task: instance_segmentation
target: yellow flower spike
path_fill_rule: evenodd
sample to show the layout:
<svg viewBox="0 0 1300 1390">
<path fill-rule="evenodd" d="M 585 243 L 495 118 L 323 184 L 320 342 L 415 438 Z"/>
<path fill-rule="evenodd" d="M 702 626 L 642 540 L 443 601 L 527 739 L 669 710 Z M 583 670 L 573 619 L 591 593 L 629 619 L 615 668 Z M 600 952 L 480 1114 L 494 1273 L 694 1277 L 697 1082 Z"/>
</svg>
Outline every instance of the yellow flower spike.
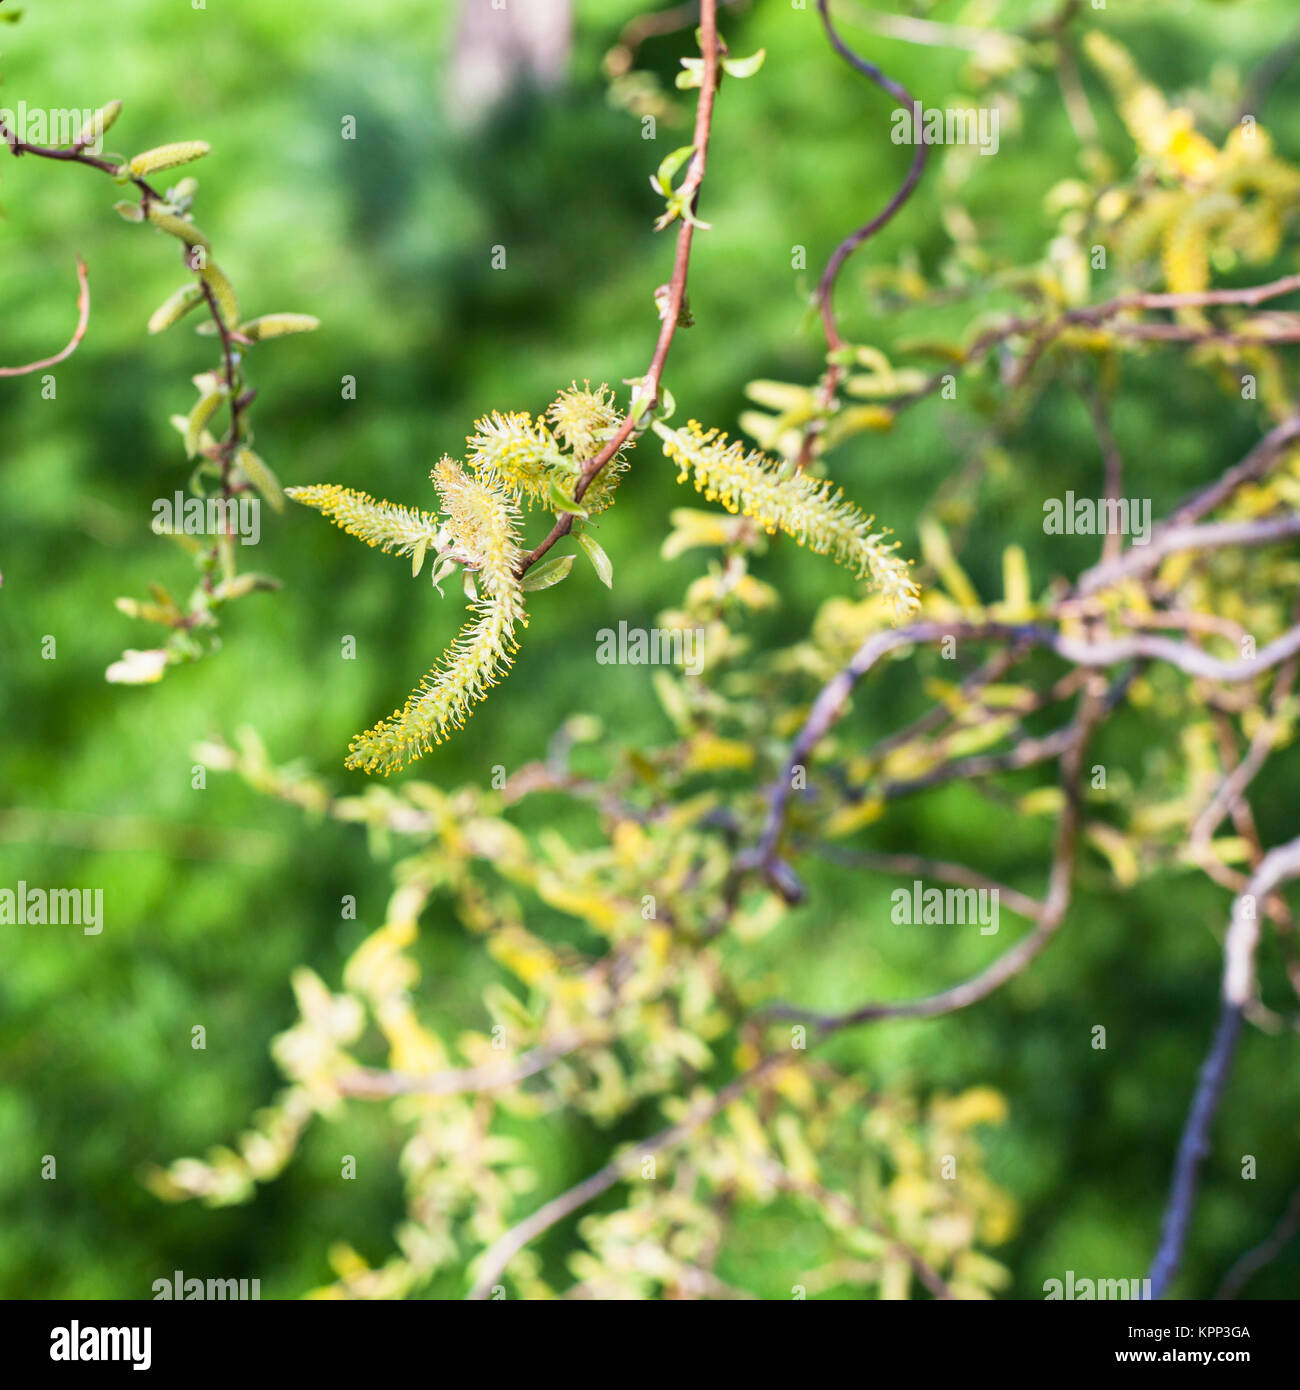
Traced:
<svg viewBox="0 0 1300 1390">
<path fill-rule="evenodd" d="M 465 625 L 442 658 L 407 699 L 405 706 L 351 742 L 346 766 L 385 775 L 430 751 L 463 723 L 514 660 L 516 627 L 526 625 L 521 587 L 513 571 L 520 557 L 516 527 L 518 508 L 502 485 L 468 475 L 457 462 L 444 456 L 433 472 L 454 547 L 473 557 L 477 570 L 479 594 L 472 607 L 477 619 Z"/>
<path fill-rule="evenodd" d="M 679 482 L 693 470 L 695 488 L 733 514 L 740 512 L 760 523 L 769 535 L 781 531 L 819 554 L 827 554 L 862 578 L 869 578 L 892 606 L 896 620 L 907 621 L 919 606 L 919 591 L 907 563 L 896 555 L 896 546 L 885 543 L 881 535 L 870 530 L 871 521 L 826 480 L 813 478 L 801 471 L 790 471 L 761 452 L 747 451 L 740 441 L 730 442 L 715 429 L 705 430 L 695 421 L 676 431 L 656 420 L 654 428 L 664 442 L 665 455 L 680 468 Z"/>
</svg>

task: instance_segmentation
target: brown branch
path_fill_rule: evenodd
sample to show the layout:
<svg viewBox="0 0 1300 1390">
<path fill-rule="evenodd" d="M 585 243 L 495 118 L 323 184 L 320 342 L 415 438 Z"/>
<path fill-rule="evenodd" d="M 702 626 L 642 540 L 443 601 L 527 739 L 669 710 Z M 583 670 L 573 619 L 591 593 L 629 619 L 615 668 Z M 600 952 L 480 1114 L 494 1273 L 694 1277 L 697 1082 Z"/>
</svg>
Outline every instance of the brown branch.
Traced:
<svg viewBox="0 0 1300 1390">
<path fill-rule="evenodd" d="M 695 228 L 693 217 L 682 217 L 678 234 L 674 263 L 668 294 L 662 306 L 662 324 L 650 364 L 635 393 L 634 404 L 616 433 L 592 459 L 583 464 L 574 492 L 574 500 L 579 503 L 595 479 L 631 436 L 639 423 L 636 408 L 639 402 L 644 416 L 657 403 L 663 374 L 685 301 L 692 244 Z M 719 70 L 719 44 L 717 30 L 717 0 L 702 0 L 700 30 L 704 68 L 694 131 L 694 153 L 679 194 L 690 199 L 693 213 L 705 172 Z M 576 514 L 565 511 L 557 519 L 548 535 L 517 565 L 516 574 L 521 577 L 572 529 Z"/>
<path fill-rule="evenodd" d="M 956 1297 L 949 1285 L 916 1249 L 895 1235 L 884 1222 L 868 1218 L 848 1199 L 816 1182 L 798 1179 L 783 1165 L 771 1159 L 760 1159 L 757 1166 L 775 1186 L 794 1195 L 802 1196 L 818 1205 L 836 1208 L 847 1223 L 857 1228 L 872 1231 L 886 1241 L 892 1253 L 899 1255 L 908 1263 L 924 1285 L 937 1300 L 952 1300 Z"/>
<path fill-rule="evenodd" d="M 1219 660 L 1198 648 L 1157 635 L 1090 641 L 1064 637 L 1054 628 L 1042 625 L 926 621 L 868 637 L 848 665 L 825 685 L 791 747 L 782 772 L 772 790 L 763 835 L 756 849 L 742 859 L 744 868 L 762 868 L 780 892 L 789 886 L 788 874 L 774 878 L 780 867 L 776 850 L 793 788 L 795 770 L 807 763 L 816 746 L 839 719 L 856 684 L 888 654 L 906 645 L 940 643 L 947 638 L 1007 640 L 1044 646 L 1075 665 L 1087 668 L 1101 668 L 1141 659 L 1164 661 L 1192 676 L 1228 683 L 1252 680 L 1300 651 L 1300 625 L 1259 650 L 1255 657 L 1232 661 Z"/>
<path fill-rule="evenodd" d="M 1138 312 L 1173 312 L 1185 308 L 1237 306 L 1252 307 L 1289 294 L 1300 292 L 1300 273 L 1251 287 L 1176 294 L 1170 293 L 1133 292 L 1096 305 L 1079 308 L 1053 318 L 1024 319 L 1016 316 L 981 333 L 965 352 L 961 366 L 970 366 L 1012 338 L 1026 337 L 1032 344 L 1013 377 L 1012 386 L 1021 386 L 1054 338 L 1074 327 L 1099 327 L 1124 314 Z M 940 391 L 954 369 L 948 364 L 914 391 L 880 402 L 896 410 L 915 404 Z M 1112 324 L 1114 331 L 1138 338 L 1168 336 L 1159 325 L 1151 334 L 1140 323 Z M 1252 344 L 1267 344 L 1268 338 L 1250 339 Z"/>
<path fill-rule="evenodd" d="M 481 1066 L 449 1070 L 423 1076 L 416 1074 L 367 1069 L 344 1075 L 337 1080 L 338 1088 L 343 1095 L 361 1099 L 387 1099 L 402 1095 L 450 1095 L 486 1092 L 507 1089 L 543 1071 L 553 1063 L 586 1045 L 591 1039 L 571 1036 L 533 1048 L 508 1065 Z"/>
<path fill-rule="evenodd" d="M 884 873 L 927 877 L 961 886 L 998 892 L 1000 901 L 1013 911 L 1031 921 L 1039 921 L 1044 906 L 1040 901 L 1007 886 L 965 865 L 932 859 L 918 855 L 852 849 L 830 844 L 816 844 L 809 847 L 824 858 L 845 866 L 869 868 Z"/>
<path fill-rule="evenodd" d="M 1159 1244 L 1149 1272 L 1152 1298 L 1161 1297 L 1177 1274 L 1194 1209 L 1200 1166 L 1210 1149 L 1209 1134 L 1228 1079 L 1244 1013 L 1254 999 L 1256 987 L 1255 957 L 1259 938 L 1258 904 L 1283 883 L 1300 876 L 1300 836 L 1268 853 L 1256 869 L 1245 892 L 1233 904 L 1231 920 L 1224 942 L 1220 1014 L 1212 1045 L 1203 1063 L 1179 1147 Z"/>
<path fill-rule="evenodd" d="M 1147 544 L 1130 547 L 1121 558 L 1110 560 L 1085 576 L 1080 585 L 1080 593 L 1090 594 L 1152 569 L 1171 554 L 1193 551 L 1207 551 L 1233 547 L 1253 547 L 1269 545 L 1300 536 L 1300 512 L 1248 521 L 1229 521 L 1208 525 L 1179 527 L 1154 533 Z"/>
<path fill-rule="evenodd" d="M 1228 1272 L 1215 1295 L 1216 1300 L 1228 1300 L 1234 1298 L 1254 1274 L 1276 1259 L 1300 1230 L 1300 1189 L 1292 1196 L 1280 1220 L 1265 1240 L 1241 1256 Z"/>
<path fill-rule="evenodd" d="M 630 70 L 639 50 L 647 40 L 667 36 L 695 26 L 700 19 L 701 7 L 700 0 L 685 0 L 685 2 L 667 10 L 650 12 L 633 18 L 621 30 L 615 45 L 605 57 L 606 70 L 618 77 Z M 719 0 L 722 7 L 733 8 L 749 4 L 751 0 Z"/>
<path fill-rule="evenodd" d="M 1171 532 L 1183 532 L 1227 501 L 1241 487 L 1259 480 L 1272 468 L 1286 450 L 1300 439 L 1300 413 L 1277 426 L 1261 439 L 1242 460 L 1209 485 L 1179 503 L 1154 530 L 1145 546 L 1131 547 L 1121 556 L 1093 567 L 1080 577 L 1075 592 L 1081 596 L 1092 594 L 1124 578 L 1143 573 L 1161 558 L 1160 547 L 1167 544 L 1166 537 Z M 1194 533 L 1212 539 L 1218 533 L 1208 527 Z"/>
<path fill-rule="evenodd" d="M 1036 928 L 978 974 L 939 993 L 907 1001 L 868 1004 L 840 1014 L 826 1014 L 785 1005 L 770 1006 L 759 1014 L 764 1021 L 787 1020 L 811 1024 L 823 1037 L 853 1026 L 886 1019 L 934 1017 L 961 1010 L 988 997 L 1029 965 L 1054 937 L 1063 920 L 1069 904 L 1082 798 L 1078 779 L 1087 738 L 1101 717 L 1102 701 L 1096 689 L 1082 694 L 1075 723 L 1078 734 L 1061 760 L 1060 784 L 1065 795 L 1065 807 L 1060 818 L 1046 897 L 1038 911 Z"/>
<path fill-rule="evenodd" d="M 833 303 L 835 286 L 844 264 L 853 253 L 885 227 L 905 204 L 920 181 L 928 159 L 928 147 L 924 131 L 919 129 L 915 153 L 902 181 L 882 210 L 847 236 L 834 250 L 822 274 L 813 297 L 819 310 L 829 352 L 836 353 L 846 346 L 838 325 Z M 818 9 L 829 43 L 845 61 L 910 110 L 915 105 L 910 93 L 876 66 L 864 59 L 845 43 L 836 29 L 829 12 L 829 0 L 818 0 Z M 817 399 L 819 411 L 829 411 L 844 370 L 841 364 L 832 361 L 823 377 Z M 817 418 L 805 428 L 796 464 L 801 469 L 810 461 L 823 421 Z"/>
<path fill-rule="evenodd" d="M 669 1126 L 594 1172 L 587 1178 L 545 1204 L 509 1230 L 490 1247 L 483 1257 L 475 1284 L 468 1296 L 472 1300 L 487 1300 L 514 1257 L 532 1241 L 611 1187 L 646 1157 L 673 1147 L 719 1114 L 771 1068 L 788 1058 L 775 1054 L 765 1058 L 695 1108 L 682 1120 Z"/>
<path fill-rule="evenodd" d="M 78 257 L 77 272 L 79 286 L 78 299 L 78 322 L 68 343 L 62 350 L 53 356 L 24 366 L 8 368 L 0 367 L 0 377 L 16 377 L 31 374 L 56 365 L 70 357 L 76 350 L 83 339 L 88 327 L 90 311 L 90 299 L 86 264 Z"/>
</svg>

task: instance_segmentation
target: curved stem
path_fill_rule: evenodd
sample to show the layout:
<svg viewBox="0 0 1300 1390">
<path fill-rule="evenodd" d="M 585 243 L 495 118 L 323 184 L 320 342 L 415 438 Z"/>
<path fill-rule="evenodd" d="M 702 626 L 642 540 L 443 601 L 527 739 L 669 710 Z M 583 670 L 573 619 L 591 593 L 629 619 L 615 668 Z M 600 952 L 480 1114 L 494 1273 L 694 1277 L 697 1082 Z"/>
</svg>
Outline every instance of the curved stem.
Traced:
<svg viewBox="0 0 1300 1390">
<path fill-rule="evenodd" d="M 90 299 L 86 264 L 78 257 L 77 270 L 79 287 L 78 300 L 78 322 L 69 343 L 58 353 L 48 358 L 22 366 L 10 368 L 0 367 L 0 377 L 14 377 L 31 374 L 60 363 L 72 355 L 83 339 L 88 327 L 90 311 Z"/>
</svg>

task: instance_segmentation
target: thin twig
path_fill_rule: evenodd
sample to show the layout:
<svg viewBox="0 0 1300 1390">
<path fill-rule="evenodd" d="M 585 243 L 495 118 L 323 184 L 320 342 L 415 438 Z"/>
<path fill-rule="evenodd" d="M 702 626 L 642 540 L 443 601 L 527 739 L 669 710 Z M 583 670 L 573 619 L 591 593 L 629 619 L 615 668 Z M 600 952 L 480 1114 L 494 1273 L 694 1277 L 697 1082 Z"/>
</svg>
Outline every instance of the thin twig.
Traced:
<svg viewBox="0 0 1300 1390">
<path fill-rule="evenodd" d="M 1254 1275 L 1278 1257 L 1300 1230 L 1300 1189 L 1293 1193 L 1285 1211 L 1273 1230 L 1265 1240 L 1241 1256 L 1228 1272 L 1215 1295 L 1216 1300 L 1232 1300 Z"/>
<path fill-rule="evenodd" d="M 1210 1149 L 1209 1135 L 1229 1074 L 1244 1013 L 1254 998 L 1256 986 L 1255 959 L 1259 936 L 1258 905 L 1283 883 L 1300 876 L 1300 836 L 1268 853 L 1256 869 L 1245 893 L 1235 900 L 1224 944 L 1220 1015 L 1212 1044 L 1203 1064 L 1179 1146 L 1170 1193 L 1163 1220 L 1159 1244 L 1149 1272 L 1152 1298 L 1161 1298 L 1179 1270 L 1195 1203 L 1200 1166 Z"/>
<path fill-rule="evenodd" d="M 685 301 L 695 224 L 693 216 L 683 216 L 678 233 L 674 265 L 667 296 L 662 307 L 662 324 L 650 364 L 635 393 L 633 406 L 612 438 L 582 468 L 574 490 L 574 500 L 579 503 L 602 469 L 613 459 L 637 427 L 636 402 L 647 412 L 657 404 L 662 377 Z M 717 0 L 703 0 L 700 19 L 701 45 L 704 66 L 694 132 L 694 154 L 679 193 L 690 198 L 693 212 L 704 177 L 719 72 L 719 47 L 717 31 Z M 521 577 L 572 529 L 576 514 L 565 511 L 557 519 L 548 535 L 519 562 L 515 572 Z"/>
<path fill-rule="evenodd" d="M 8 368 L 0 367 L 0 377 L 16 377 L 31 374 L 56 365 L 70 357 L 76 350 L 83 339 L 89 325 L 90 301 L 87 267 L 79 257 L 77 263 L 77 274 L 79 286 L 78 299 L 78 321 L 71 338 L 66 346 L 54 356 L 24 366 Z"/>
<path fill-rule="evenodd" d="M 505 1233 L 487 1250 L 480 1264 L 475 1284 L 468 1297 L 472 1300 L 487 1300 L 512 1259 L 532 1241 L 611 1187 L 644 1159 L 664 1149 L 670 1149 L 721 1113 L 731 1102 L 742 1095 L 770 1069 L 789 1058 L 774 1054 L 765 1058 L 691 1111 L 683 1120 L 667 1127 L 623 1155 L 607 1163 L 587 1178 L 545 1204 Z"/>
</svg>

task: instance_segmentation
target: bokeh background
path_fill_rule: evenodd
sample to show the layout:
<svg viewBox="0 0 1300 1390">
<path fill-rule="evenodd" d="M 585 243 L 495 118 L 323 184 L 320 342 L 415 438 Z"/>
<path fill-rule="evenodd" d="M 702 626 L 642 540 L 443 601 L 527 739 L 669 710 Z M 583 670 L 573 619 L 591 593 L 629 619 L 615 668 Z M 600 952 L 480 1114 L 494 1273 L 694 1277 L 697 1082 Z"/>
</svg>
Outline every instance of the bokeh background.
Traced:
<svg viewBox="0 0 1300 1390">
<path fill-rule="evenodd" d="M 261 1279 L 263 1297 L 292 1296 L 328 1280 L 327 1246 L 341 1237 L 378 1263 L 401 1211 L 397 1132 L 381 1108 L 354 1105 L 341 1131 L 312 1130 L 292 1167 L 243 1208 L 166 1207 L 140 1186 L 139 1168 L 228 1141 L 278 1086 L 267 1044 L 295 1017 L 287 976 L 302 961 L 328 980 L 383 911 L 389 874 L 356 830 L 313 823 L 221 775 L 191 789 L 194 742 L 252 724 L 278 761 L 301 760 L 353 785 L 341 762 L 348 738 L 399 702 L 455 631 L 459 611 L 303 509 L 266 520 L 254 563 L 286 584 L 229 610 L 221 653 L 140 690 L 105 685 L 107 664 L 152 636 L 111 607 L 155 579 L 186 593 L 187 560 L 149 532 L 152 500 L 185 485 L 188 470 L 168 415 L 188 409 L 210 346 L 184 326 L 150 340 L 146 317 L 179 282 L 173 245 L 114 216 L 112 183 L 89 170 L 0 154 L 0 361 L 30 361 L 67 339 L 76 255 L 89 261 L 94 309 L 89 334 L 44 401 L 38 377 L 0 383 L 0 885 L 102 886 L 108 924 L 98 938 L 60 927 L 0 926 L 0 1295 L 145 1297 L 169 1273 Z M 0 26 L 0 106 L 94 107 L 116 96 L 126 109 L 108 144 L 133 150 L 176 139 L 210 140 L 196 212 L 251 314 L 286 309 L 318 314 L 322 330 L 256 352 L 258 448 L 286 483 L 333 481 L 427 507 L 429 467 L 488 409 L 541 409 L 571 379 L 617 383 L 644 370 L 657 325 L 651 295 L 671 263 L 646 176 L 690 131 L 661 122 L 656 142 L 609 100 L 600 59 L 645 0 L 578 0 L 567 80 L 549 92 L 522 92 L 472 127 L 457 101 L 457 4 L 383 0 L 328 10 L 306 0 L 210 0 L 201 12 L 173 0 L 30 0 L 20 24 Z M 1146 1271 L 1185 1107 L 1212 1023 L 1225 896 L 1194 875 L 1170 873 L 1123 896 L 1088 875 L 1061 937 L 1028 975 L 978 1009 L 939 1022 L 882 1026 L 837 1045 L 869 1075 L 929 1089 L 992 1083 L 1010 1098 L 1010 1122 L 989 1138 L 990 1171 L 1021 1203 L 1020 1234 L 1001 1251 L 1024 1298 L 1066 1271 L 1134 1278 Z M 815 379 L 820 341 L 805 312 L 812 278 L 837 240 L 887 197 L 909 153 L 887 142 L 889 103 L 830 54 L 813 11 L 761 0 L 723 18 L 734 51 L 769 50 L 760 78 L 723 88 L 690 287 L 697 327 L 678 336 L 668 375 L 682 414 L 732 428 L 749 378 Z M 704 562 L 657 558 L 669 510 L 685 501 L 668 466 L 647 448 L 600 532 L 618 575 L 613 594 L 583 573 L 539 604 L 511 681 L 419 774 L 447 786 L 534 758 L 564 716 L 588 709 L 629 740 L 668 734 L 645 668 L 597 668 L 594 631 L 621 619 L 648 627 Z M 1238 1253 L 1267 1234 L 1300 1178 L 1298 1042 L 1245 1038 L 1189 1245 L 1187 1285 L 1210 1289 Z M 990 944 L 879 933 L 892 880 L 828 868 L 773 946 L 789 997 L 828 1004 L 937 987 L 986 960 Z M 1259 423 L 1168 355 L 1130 367 L 1114 416 L 1134 471 L 1159 508 L 1248 448 Z M 1084 557 L 1045 551 L 1040 498 L 1097 478 L 1096 452 L 1077 401 L 1044 397 L 1013 433 L 963 561 L 995 593 L 1002 546 L 1021 541 L 1038 576 Z M 1213 87 L 1282 47 L 1296 20 L 1293 1 L 1112 3 L 1099 16 L 1167 91 Z M 999 255 L 1031 258 L 1051 234 L 1043 194 L 1075 169 L 1077 149 L 1051 82 L 1029 79 L 998 158 L 976 159 L 961 198 Z M 910 413 L 894 435 L 858 437 L 835 457 L 847 492 L 891 524 L 911 554 L 921 505 L 966 455 L 977 422 L 938 404 Z M 899 805 L 877 847 L 935 846 L 1032 888 L 1047 832 L 999 823 L 966 788 Z M 843 278 L 840 301 L 848 336 L 887 344 L 904 332 L 957 332 L 961 308 L 882 325 L 867 314 L 864 274 L 907 251 L 931 268 L 951 251 L 933 183 Z M 491 966 L 450 914 L 432 915 L 426 995 L 434 1021 L 476 1026 Z M 787 597 L 756 637 L 792 642 L 846 577 L 775 546 L 759 571 Z M 793 1212 L 739 1231 L 718 1272 L 762 1289 L 773 1251 L 772 1296 L 789 1296 L 784 1266 L 802 1237 Z M 958 90 L 965 54 L 867 38 L 890 69 L 931 105 Z M 551 1191 L 584 1175 L 607 1145 L 578 1120 L 531 1132 Z M 1266 844 L 1295 832 L 1296 782 L 1284 756 L 1261 781 L 1257 812 Z M 1300 158 L 1300 71 L 1275 86 L 1262 113 L 1285 156 Z M 1296 1248 L 1250 1284 L 1254 1295 L 1283 1297 L 1300 1283 Z M 639 62 L 670 81 L 690 32 L 647 42 Z M 884 695 L 863 698 L 851 727 L 866 740 L 897 718 Z M 1119 732 L 1109 755 L 1141 764 L 1145 735 L 1139 721 Z M 358 1155 L 360 1180 L 338 1181 L 339 1149 Z M 985 6 L 1010 23 L 1051 6 Z M 942 3 L 934 17 L 969 21 L 976 7 Z M 545 1248 L 558 1261 L 575 1240 L 569 1224 Z M 1258 1179 L 1240 1181 L 1239 1153 L 1257 1155 Z M 358 897 L 358 921 L 338 920 L 345 893 Z M 340 635 L 357 636 L 358 660 L 340 660 Z M 793 246 L 807 246 L 810 273 L 790 269 Z M 1089 1047 L 1095 1023 L 1110 1031 L 1106 1053 Z M 57 1156 L 57 1181 L 39 1179 L 44 1154 Z M 1124 137 L 1107 113 L 1107 140 L 1124 156 Z"/>
</svg>

